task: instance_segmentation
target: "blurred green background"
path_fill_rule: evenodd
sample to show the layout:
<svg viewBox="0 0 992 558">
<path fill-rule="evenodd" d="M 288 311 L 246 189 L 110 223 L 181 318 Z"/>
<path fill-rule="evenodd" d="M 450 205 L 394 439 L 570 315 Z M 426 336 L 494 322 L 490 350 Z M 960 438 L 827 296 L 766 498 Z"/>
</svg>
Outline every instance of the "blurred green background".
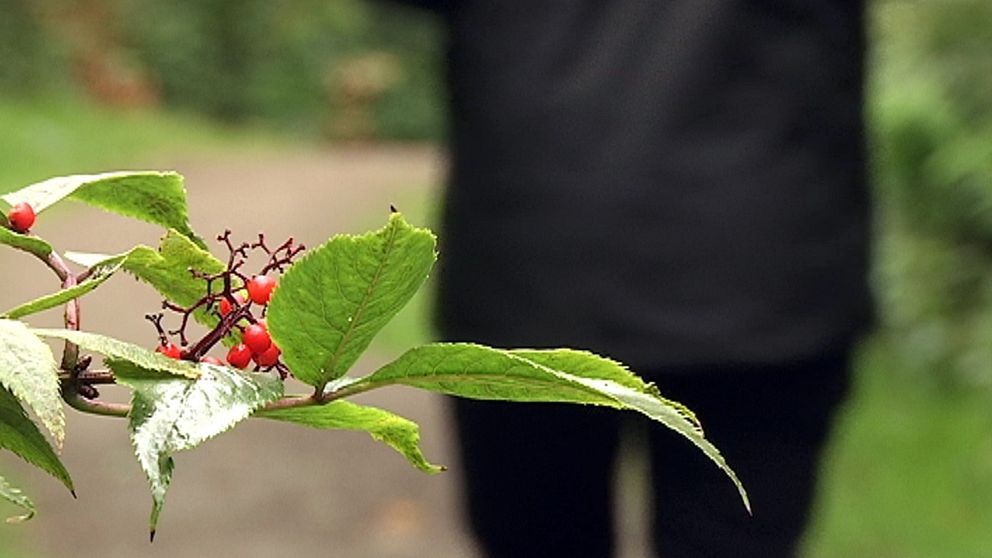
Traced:
<svg viewBox="0 0 992 558">
<path fill-rule="evenodd" d="M 821 495 L 805 550 L 810 557 L 978 558 L 992 556 L 992 31 L 992 3 L 987 0 L 879 0 L 871 3 L 871 73 L 868 108 L 877 214 L 875 282 L 881 325 L 859 358 L 856 386 L 825 461 Z M 362 0 L 205 0 L 197 3 L 174 0 L 0 0 L 0 190 L 9 190 L 52 175 L 118 168 L 165 153 L 221 153 L 242 149 L 282 152 L 339 145 L 443 141 L 444 125 L 440 60 L 444 41 L 436 21 L 412 9 Z M 429 337 L 426 300 L 422 296 L 388 333 L 386 342 L 403 346 Z M 0 527 L 0 555 L 19 556 L 16 527 Z"/>
</svg>

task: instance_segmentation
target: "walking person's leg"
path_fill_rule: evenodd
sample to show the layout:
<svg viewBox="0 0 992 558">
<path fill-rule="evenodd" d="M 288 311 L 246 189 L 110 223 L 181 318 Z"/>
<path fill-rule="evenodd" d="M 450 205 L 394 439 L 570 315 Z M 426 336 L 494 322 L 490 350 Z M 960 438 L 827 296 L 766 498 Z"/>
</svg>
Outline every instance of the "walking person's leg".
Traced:
<svg viewBox="0 0 992 558">
<path fill-rule="evenodd" d="M 665 558 L 792 558 L 806 526 L 815 490 L 821 454 L 837 410 L 849 385 L 849 354 L 843 350 L 803 362 L 780 366 L 703 369 L 667 375 L 658 381 L 663 394 L 687 405 L 700 415 L 708 438 L 718 447 L 748 489 L 754 513 L 749 517 L 725 476 L 691 444 L 662 429 L 654 428 L 650 437 L 656 513 L 653 527 L 659 556 Z"/>
<path fill-rule="evenodd" d="M 466 485 L 466 503 L 472 528 L 487 558 L 610 558 L 613 547 L 612 494 L 613 468 L 617 449 L 620 418 L 615 410 L 547 404 L 507 404 L 498 402 L 453 400 L 453 407 Z"/>
</svg>

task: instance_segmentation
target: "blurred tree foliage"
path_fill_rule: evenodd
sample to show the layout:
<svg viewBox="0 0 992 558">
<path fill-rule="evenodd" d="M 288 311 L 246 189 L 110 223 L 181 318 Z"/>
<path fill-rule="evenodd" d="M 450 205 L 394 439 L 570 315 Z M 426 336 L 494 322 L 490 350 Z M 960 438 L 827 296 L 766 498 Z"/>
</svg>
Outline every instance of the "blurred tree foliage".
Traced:
<svg viewBox="0 0 992 558">
<path fill-rule="evenodd" d="M 0 94 L 25 94 L 65 84 L 64 74 L 60 70 L 66 66 L 59 44 L 51 42 L 42 24 L 42 5 L 22 0 L 0 0 Z"/>
<path fill-rule="evenodd" d="M 107 103 L 122 105 L 160 104 L 215 116 L 228 121 L 261 120 L 313 136 L 354 139 L 437 139 L 443 135 L 443 93 L 440 87 L 442 38 L 438 23 L 416 10 L 374 0 L 0 0 L 0 95 L 76 88 Z M 915 369 L 954 383 L 978 381 L 992 385 L 992 3 L 988 0 L 873 0 L 870 114 L 877 203 L 879 210 L 877 283 L 883 321 Z"/>
<path fill-rule="evenodd" d="M 880 209 L 877 278 L 882 318 L 911 368 L 949 385 L 992 384 L 992 3 L 987 0 L 891 1 L 876 4 L 874 70 L 870 109 L 878 205 Z"/>
<path fill-rule="evenodd" d="M 364 0 L 205 0 L 191 3 L 183 0 L 119 0 L 124 42 L 158 80 L 164 100 L 169 104 L 202 111 L 226 120 L 265 119 L 305 127 L 320 126 L 320 132 L 330 136 L 412 138 L 436 137 L 440 129 L 440 100 L 437 90 L 437 27 L 422 13 L 395 5 Z"/>
<path fill-rule="evenodd" d="M 369 138 L 419 139 L 439 137 L 443 131 L 442 96 L 438 94 L 440 29 L 428 15 L 412 8 L 374 0 L 143 0 L 0 0 L 0 92 L 32 92 L 42 89 L 64 88 L 69 81 L 90 97 L 119 107 L 162 103 L 170 107 L 204 113 L 226 121 L 260 120 L 311 135 L 364 139 Z"/>
</svg>

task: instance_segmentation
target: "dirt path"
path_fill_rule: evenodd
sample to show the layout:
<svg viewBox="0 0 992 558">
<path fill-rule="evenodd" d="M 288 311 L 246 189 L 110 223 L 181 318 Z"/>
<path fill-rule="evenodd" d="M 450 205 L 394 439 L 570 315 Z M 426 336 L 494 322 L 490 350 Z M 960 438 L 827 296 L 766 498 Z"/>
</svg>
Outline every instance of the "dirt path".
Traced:
<svg viewBox="0 0 992 558">
<path fill-rule="evenodd" d="M 188 557 L 338 556 L 350 558 L 463 557 L 474 555 L 458 519 L 456 502 L 457 472 L 428 476 L 409 467 L 401 457 L 363 434 L 309 430 L 261 420 L 250 421 L 195 450 L 177 456 L 177 468 L 155 545 L 147 543 L 146 522 L 150 501 L 145 479 L 132 456 L 125 430 L 119 421 L 70 413 L 64 459 L 77 485 L 80 500 L 74 501 L 51 480 L 5 458 L 4 466 L 32 492 L 42 513 L 21 529 L 24 556 L 127 558 L 137 556 Z M 390 203 L 426 208 L 440 180 L 441 161 L 434 150 L 419 148 L 350 148 L 290 154 L 225 156 L 221 158 L 184 158 L 166 162 L 187 177 L 193 226 L 205 234 L 228 227 L 247 237 L 262 229 L 273 238 L 292 236 L 309 245 L 317 245 L 336 232 L 358 232 L 385 222 Z M 159 232 L 152 227 L 116 219 L 99 218 L 99 214 L 78 207 L 44 223 L 42 232 L 59 246 L 75 250 L 110 252 L 127 248 L 137 242 L 154 243 Z M 151 333 L 140 317 L 158 306 L 154 293 L 120 276 L 85 300 L 84 327 L 147 345 Z M 367 396 L 364 401 L 395 411 L 421 423 L 426 455 L 457 470 L 439 398 L 409 390 L 393 390 Z M 37 279 L 7 286 L 0 295 L 0 305 L 43 293 L 53 285 L 41 274 Z M 383 361 L 386 355 L 368 355 L 358 366 L 367 369 Z M 60 312 L 50 311 L 39 321 L 57 326 Z M 22 255 L 5 258 L 3 264 L 17 265 Z"/>
</svg>

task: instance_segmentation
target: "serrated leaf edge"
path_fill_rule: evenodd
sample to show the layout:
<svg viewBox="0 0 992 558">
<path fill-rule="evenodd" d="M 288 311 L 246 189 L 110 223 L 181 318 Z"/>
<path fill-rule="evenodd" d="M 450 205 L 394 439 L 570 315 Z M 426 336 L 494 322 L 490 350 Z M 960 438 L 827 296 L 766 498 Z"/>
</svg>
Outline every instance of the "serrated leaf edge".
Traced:
<svg viewBox="0 0 992 558">
<path fill-rule="evenodd" d="M 350 337 L 360 324 L 361 318 L 374 294 L 376 284 L 380 281 L 385 265 L 400 229 L 405 226 L 415 233 L 428 235 L 433 245 L 431 268 L 437 259 L 437 237 L 430 229 L 418 227 L 411 224 L 398 212 L 392 212 L 386 224 L 380 229 L 359 234 L 337 233 L 315 249 L 306 252 L 303 257 L 287 270 L 282 280 L 294 273 L 298 269 L 305 269 L 305 263 L 321 254 L 333 244 L 341 241 L 360 242 L 366 239 L 371 239 L 384 234 L 388 235 L 374 275 L 353 316 L 346 331 L 341 331 L 342 337 L 328 359 L 319 365 L 320 383 L 318 388 L 345 376 L 348 370 L 336 370 L 342 353 L 348 346 Z M 279 287 L 272 294 L 274 301 L 279 295 Z"/>
<path fill-rule="evenodd" d="M 161 498 L 156 497 L 157 486 L 148 467 L 138 448 L 135 436 L 136 430 L 134 426 L 132 414 L 128 427 L 133 452 L 149 483 L 152 493 L 153 505 L 149 520 L 149 526 L 150 536 L 153 540 L 156 532 L 158 519 L 164 507 L 166 496 L 171 485 L 171 478 L 175 465 L 172 453 L 161 453 L 158 458 L 159 472 L 166 471 L 161 477 L 169 479 L 161 485 Z M 221 429 L 200 441 L 197 445 L 227 432 L 251 416 L 259 408 L 266 402 L 252 404 L 245 414 L 228 423 Z M 187 385 L 182 389 L 181 397 L 184 402 L 196 385 L 204 376 L 194 379 L 176 377 L 163 380 L 138 380 L 139 383 L 144 382 L 183 382 Z M 209 369 L 216 369 L 226 373 L 239 375 L 249 380 L 255 381 L 250 376 L 238 370 L 225 366 L 220 366 L 203 363 L 197 365 Z M 136 408 L 135 403 L 141 395 L 141 389 L 125 381 L 123 383 L 133 388 L 132 409 Z M 181 419 L 181 414 L 173 418 L 173 423 Z"/>
<path fill-rule="evenodd" d="M 32 333 L 39 343 L 38 347 L 44 347 L 45 354 L 51 359 L 45 364 L 49 365 L 47 371 L 55 381 L 55 392 L 47 394 L 55 396 L 50 400 L 57 401 L 55 414 L 49 417 L 47 413 L 41 413 L 31 401 L 33 394 L 27 394 L 22 391 L 19 386 L 15 386 L 8 380 L 0 378 L 0 382 L 20 403 L 33 411 L 35 415 L 45 427 L 55 441 L 55 447 L 57 451 L 61 450 L 65 436 L 65 417 L 58 385 L 58 365 L 55 360 L 48 345 L 38 338 L 36 333 L 23 322 L 16 320 L 4 320 L 3 321 L 19 324 L 28 333 Z"/>
</svg>

